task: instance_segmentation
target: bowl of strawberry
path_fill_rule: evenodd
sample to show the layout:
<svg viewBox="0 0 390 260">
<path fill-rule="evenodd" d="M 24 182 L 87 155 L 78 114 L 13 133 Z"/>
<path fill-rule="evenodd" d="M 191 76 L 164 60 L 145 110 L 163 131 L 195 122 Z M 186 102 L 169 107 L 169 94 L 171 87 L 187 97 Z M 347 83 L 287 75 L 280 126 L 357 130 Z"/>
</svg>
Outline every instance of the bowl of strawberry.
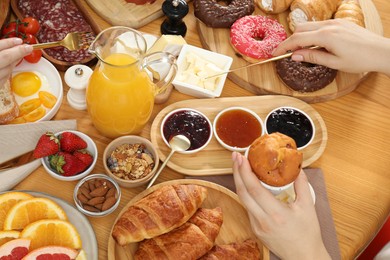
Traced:
<svg viewBox="0 0 390 260">
<path fill-rule="evenodd" d="M 60 180 L 69 181 L 79 180 L 88 175 L 93 169 L 97 161 L 98 153 L 96 145 L 92 139 L 84 133 L 73 130 L 68 130 L 56 133 L 47 132 L 40 137 L 34 150 L 33 156 L 36 158 L 41 158 L 42 164 L 46 171 L 53 177 Z"/>
</svg>

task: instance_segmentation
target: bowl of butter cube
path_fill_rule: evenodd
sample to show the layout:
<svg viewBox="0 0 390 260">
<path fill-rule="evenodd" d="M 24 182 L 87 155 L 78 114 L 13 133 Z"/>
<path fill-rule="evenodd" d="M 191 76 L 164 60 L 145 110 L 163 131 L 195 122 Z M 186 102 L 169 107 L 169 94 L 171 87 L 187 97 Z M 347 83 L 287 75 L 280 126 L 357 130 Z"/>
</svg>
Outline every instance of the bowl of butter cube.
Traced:
<svg viewBox="0 0 390 260">
<path fill-rule="evenodd" d="M 233 59 L 229 56 L 210 51 L 194 46 L 188 44 L 184 44 L 177 59 L 178 71 L 172 83 L 174 85 L 175 89 L 184 94 L 200 98 L 212 98 L 219 97 L 221 94 L 227 77 L 227 73 L 223 73 L 230 69 Z"/>
</svg>

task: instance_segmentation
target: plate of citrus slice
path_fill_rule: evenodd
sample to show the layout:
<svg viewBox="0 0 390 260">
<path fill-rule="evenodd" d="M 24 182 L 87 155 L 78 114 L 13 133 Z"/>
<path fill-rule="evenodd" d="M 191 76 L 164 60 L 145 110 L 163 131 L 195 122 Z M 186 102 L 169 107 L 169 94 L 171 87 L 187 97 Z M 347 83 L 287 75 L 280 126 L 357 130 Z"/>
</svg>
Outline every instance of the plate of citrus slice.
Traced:
<svg viewBox="0 0 390 260">
<path fill-rule="evenodd" d="M 63 254 L 78 260 L 91 259 L 93 260 L 98 259 L 98 250 L 96 237 L 92 227 L 86 217 L 75 208 L 63 200 L 44 193 L 29 191 L 11 191 L 9 192 L 0 193 L 0 257 L 12 255 L 15 248 L 24 248 L 27 254 L 27 259 L 34 259 L 38 256 L 42 256 L 54 254 Z"/>
</svg>

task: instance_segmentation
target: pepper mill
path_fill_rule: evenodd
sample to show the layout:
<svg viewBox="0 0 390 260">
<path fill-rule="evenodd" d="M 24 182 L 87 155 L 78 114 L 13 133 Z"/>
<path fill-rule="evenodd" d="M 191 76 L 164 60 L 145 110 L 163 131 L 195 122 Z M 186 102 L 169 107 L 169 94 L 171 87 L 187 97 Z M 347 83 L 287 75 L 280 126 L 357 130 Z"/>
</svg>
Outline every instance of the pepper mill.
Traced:
<svg viewBox="0 0 390 260">
<path fill-rule="evenodd" d="M 64 78 L 66 83 L 70 88 L 67 95 L 67 99 L 70 106 L 78 110 L 87 110 L 86 99 L 85 94 L 89 79 L 92 74 L 92 69 L 87 66 L 83 65 L 75 65 L 69 68 L 68 68 L 65 74 Z"/>
<path fill-rule="evenodd" d="M 182 19 L 188 14 L 189 10 L 188 3 L 184 0 L 166 0 L 162 5 L 162 11 L 167 17 L 161 25 L 161 33 L 163 34 L 180 35 L 184 37 L 187 31 L 187 28 L 185 24 Z"/>
</svg>

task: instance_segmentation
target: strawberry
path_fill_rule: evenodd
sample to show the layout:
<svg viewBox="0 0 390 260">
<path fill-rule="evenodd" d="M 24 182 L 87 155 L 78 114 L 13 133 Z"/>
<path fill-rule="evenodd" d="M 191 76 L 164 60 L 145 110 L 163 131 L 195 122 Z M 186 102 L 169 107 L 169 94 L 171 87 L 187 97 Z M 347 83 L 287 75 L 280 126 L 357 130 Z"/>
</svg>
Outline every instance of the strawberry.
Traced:
<svg viewBox="0 0 390 260">
<path fill-rule="evenodd" d="M 40 158 L 55 154 L 59 151 L 59 141 L 57 137 L 51 132 L 46 132 L 46 133 L 42 135 L 39 139 L 35 148 L 33 152 L 33 157 L 36 158 Z"/>
<path fill-rule="evenodd" d="M 62 151 L 70 152 L 71 153 L 77 150 L 79 150 L 87 148 L 87 144 L 82 138 L 75 134 L 71 132 L 63 132 L 59 137 L 60 143 L 60 147 Z"/>
<path fill-rule="evenodd" d="M 87 150 L 80 150 L 76 151 L 72 154 L 75 156 L 79 159 L 88 167 L 92 164 L 94 158 L 93 157 Z"/>
<path fill-rule="evenodd" d="M 80 173 L 84 171 L 87 167 L 82 161 L 75 156 L 70 153 L 66 152 L 58 152 L 57 154 L 50 156 L 49 160 L 50 164 L 54 170 L 55 170 L 60 174 L 64 176 L 72 176 Z"/>
</svg>

